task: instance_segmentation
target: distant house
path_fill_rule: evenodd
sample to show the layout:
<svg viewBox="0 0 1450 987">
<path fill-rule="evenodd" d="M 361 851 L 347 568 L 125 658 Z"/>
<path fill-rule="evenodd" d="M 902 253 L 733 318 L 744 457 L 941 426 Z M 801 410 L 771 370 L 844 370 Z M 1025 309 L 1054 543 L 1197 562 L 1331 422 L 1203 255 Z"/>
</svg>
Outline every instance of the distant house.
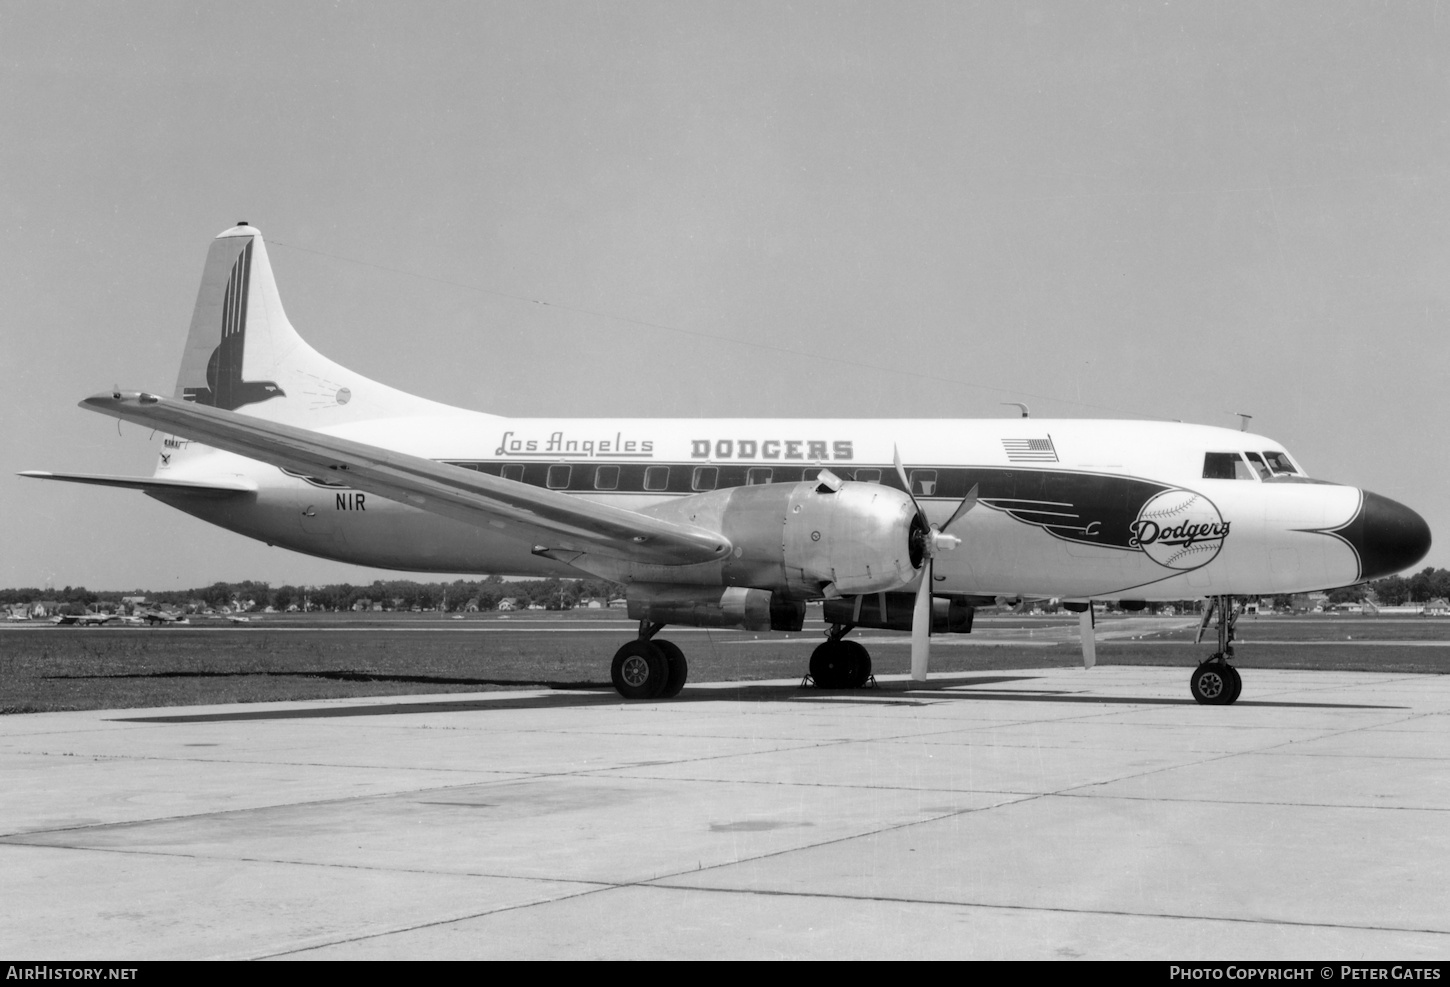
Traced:
<svg viewBox="0 0 1450 987">
<path fill-rule="evenodd" d="M 500 601 L 497 608 L 500 611 L 511 611 L 517 609 L 517 604 L 515 600 L 506 598 L 501 600 Z"/>
<path fill-rule="evenodd" d="M 623 609 L 628 607 L 628 601 L 624 598 L 616 598 L 609 601 L 609 607 L 613 609 Z"/>
<path fill-rule="evenodd" d="M 1443 598 L 1435 598 L 1426 603 L 1423 609 L 1422 613 L 1427 616 L 1450 616 L 1450 602 Z"/>
<path fill-rule="evenodd" d="M 478 597 L 471 597 L 465 604 L 463 608 L 464 612 L 472 613 L 480 611 L 480 602 Z"/>
</svg>

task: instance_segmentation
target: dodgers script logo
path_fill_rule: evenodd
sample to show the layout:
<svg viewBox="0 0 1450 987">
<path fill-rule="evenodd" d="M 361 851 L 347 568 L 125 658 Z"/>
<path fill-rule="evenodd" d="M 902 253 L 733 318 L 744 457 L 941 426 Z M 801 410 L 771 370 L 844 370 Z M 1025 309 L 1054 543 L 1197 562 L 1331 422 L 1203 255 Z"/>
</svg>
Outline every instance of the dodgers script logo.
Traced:
<svg viewBox="0 0 1450 987">
<path fill-rule="evenodd" d="M 1159 565 L 1178 570 L 1191 570 L 1205 565 L 1216 557 L 1229 533 L 1231 522 L 1225 521 L 1213 503 L 1200 494 L 1185 489 L 1173 489 L 1160 492 L 1144 504 L 1132 526 L 1131 547 L 1139 548 Z"/>
</svg>

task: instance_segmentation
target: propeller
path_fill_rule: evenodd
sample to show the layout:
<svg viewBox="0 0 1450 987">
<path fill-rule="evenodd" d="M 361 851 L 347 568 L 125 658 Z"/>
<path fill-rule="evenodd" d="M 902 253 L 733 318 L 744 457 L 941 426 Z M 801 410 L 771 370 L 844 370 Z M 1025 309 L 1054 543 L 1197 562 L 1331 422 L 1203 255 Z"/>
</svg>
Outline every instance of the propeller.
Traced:
<svg viewBox="0 0 1450 987">
<path fill-rule="evenodd" d="M 911 679 L 916 682 L 925 682 L 928 674 L 930 645 L 929 641 L 932 613 L 933 557 L 937 552 L 955 549 L 961 543 L 961 539 L 947 533 L 947 529 L 977 505 L 978 486 L 974 485 L 946 523 L 939 529 L 933 529 L 921 505 L 916 500 L 898 450 L 894 448 L 894 466 L 903 488 L 911 498 L 916 511 L 911 533 L 911 554 L 913 562 L 920 558 L 921 574 L 914 604 L 911 636 Z"/>
<path fill-rule="evenodd" d="M 1077 612 L 1079 616 L 1079 630 L 1084 669 L 1090 669 L 1095 666 L 1096 659 L 1095 636 L 1095 613 L 1092 600 L 1080 602 L 1065 601 L 1063 605 L 1066 609 Z"/>
<path fill-rule="evenodd" d="M 1095 644 L 1095 612 L 1091 601 L 1089 601 L 1086 608 L 1079 615 L 1080 635 L 1084 668 L 1091 669 L 1095 664 L 1096 659 Z"/>
</svg>

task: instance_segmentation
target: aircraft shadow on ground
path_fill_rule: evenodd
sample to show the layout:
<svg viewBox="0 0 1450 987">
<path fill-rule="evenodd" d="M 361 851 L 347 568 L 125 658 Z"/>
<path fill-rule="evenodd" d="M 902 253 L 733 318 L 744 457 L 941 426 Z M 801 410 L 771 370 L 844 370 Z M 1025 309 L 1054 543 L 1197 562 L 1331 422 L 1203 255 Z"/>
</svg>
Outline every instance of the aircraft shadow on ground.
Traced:
<svg viewBox="0 0 1450 987">
<path fill-rule="evenodd" d="M 948 701 L 1037 702 L 1137 706 L 1150 705 L 1197 706 L 1192 698 L 1117 696 L 1024 689 L 979 691 L 975 688 L 1031 680 L 1037 676 L 985 676 L 925 685 L 893 682 L 862 690 L 820 690 L 798 684 L 760 684 L 726 688 L 704 687 L 688 688 L 668 704 L 726 701 L 811 703 L 838 706 L 924 706 Z M 189 723 L 498 711 L 528 709 L 560 709 L 634 704 L 616 695 L 608 683 L 529 682 L 473 679 L 446 679 L 423 676 L 363 676 L 359 673 L 346 673 L 370 680 L 492 685 L 559 690 L 556 694 L 521 696 L 515 698 L 406 701 L 318 707 L 113 717 L 116 722 Z M 1251 700 L 1235 704 L 1248 708 L 1401 709 L 1405 706 Z M 256 673 L 154 673 L 165 675 L 235 675 Z"/>
</svg>

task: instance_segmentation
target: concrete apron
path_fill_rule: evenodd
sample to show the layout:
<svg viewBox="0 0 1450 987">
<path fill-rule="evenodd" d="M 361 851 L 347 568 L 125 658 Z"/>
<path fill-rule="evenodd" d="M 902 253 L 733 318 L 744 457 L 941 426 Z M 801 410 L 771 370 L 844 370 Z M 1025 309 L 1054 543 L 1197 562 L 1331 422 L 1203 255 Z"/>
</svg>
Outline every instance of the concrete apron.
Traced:
<svg viewBox="0 0 1450 987">
<path fill-rule="evenodd" d="M 629 704 L 605 692 L 519 692 L 0 717 L 0 940 L 11 954 L 44 958 L 479 958 L 628 957 L 1438 959 L 1450 954 L 1450 678 L 1246 669 L 1244 694 L 1235 707 L 1198 707 L 1187 695 L 1188 668 L 1106 667 L 944 675 L 924 690 L 890 679 L 878 691 L 818 693 L 789 682 L 692 686 L 675 702 Z"/>
</svg>

